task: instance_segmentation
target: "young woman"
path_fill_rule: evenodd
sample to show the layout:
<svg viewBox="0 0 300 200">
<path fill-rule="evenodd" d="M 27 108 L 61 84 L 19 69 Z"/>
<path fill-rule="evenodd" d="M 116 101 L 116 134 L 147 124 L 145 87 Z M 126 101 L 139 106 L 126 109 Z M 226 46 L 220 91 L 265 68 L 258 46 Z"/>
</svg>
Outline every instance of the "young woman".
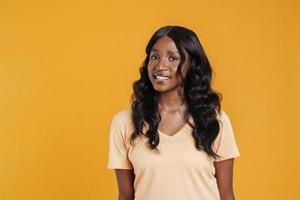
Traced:
<svg viewBox="0 0 300 200">
<path fill-rule="evenodd" d="M 223 97 L 211 88 L 212 69 L 201 45 L 195 33 L 191 30 L 178 26 L 165 26 L 156 31 L 150 40 L 146 48 L 146 58 L 140 69 L 140 79 L 134 82 L 131 108 L 127 108 L 116 113 L 112 120 L 110 132 L 108 168 L 115 169 L 119 192 L 119 200 L 234 200 L 232 183 L 234 158 L 240 156 L 235 140 L 232 126 L 227 115 L 221 107 L 220 102 Z"/>
</svg>

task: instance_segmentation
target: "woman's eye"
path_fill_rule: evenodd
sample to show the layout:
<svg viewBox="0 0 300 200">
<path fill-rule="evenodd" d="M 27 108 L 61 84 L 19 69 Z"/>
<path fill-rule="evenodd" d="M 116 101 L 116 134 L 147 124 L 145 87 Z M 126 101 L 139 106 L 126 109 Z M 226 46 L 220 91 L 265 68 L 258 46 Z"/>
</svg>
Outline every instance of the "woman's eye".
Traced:
<svg viewBox="0 0 300 200">
<path fill-rule="evenodd" d="M 156 60 L 157 59 L 157 55 L 152 55 L 151 58 L 152 60 Z"/>
<path fill-rule="evenodd" d="M 151 55 L 150 58 L 152 60 L 156 60 L 160 57 L 157 55 Z M 178 59 L 177 57 L 169 57 L 169 61 L 173 62 L 174 61 Z"/>
<path fill-rule="evenodd" d="M 174 57 L 170 57 L 170 61 L 174 61 L 178 59 L 179 58 Z"/>
</svg>

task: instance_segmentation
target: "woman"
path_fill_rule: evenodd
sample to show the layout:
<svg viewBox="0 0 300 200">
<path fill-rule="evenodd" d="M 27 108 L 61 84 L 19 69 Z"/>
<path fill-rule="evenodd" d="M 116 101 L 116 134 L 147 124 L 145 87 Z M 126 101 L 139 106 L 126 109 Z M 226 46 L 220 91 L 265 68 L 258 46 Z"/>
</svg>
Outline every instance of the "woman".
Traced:
<svg viewBox="0 0 300 200">
<path fill-rule="evenodd" d="M 134 82 L 131 108 L 124 109 L 116 114 L 112 120 L 110 135 L 108 168 L 115 169 L 119 192 L 119 200 L 233 200 L 234 196 L 232 186 L 234 158 L 240 155 L 236 144 L 232 127 L 229 118 L 221 108 L 220 103 L 222 96 L 211 88 L 212 69 L 201 45 L 195 33 L 187 28 L 176 26 L 165 26 L 156 31 L 150 40 L 146 48 L 147 57 L 140 69 L 140 79 Z"/>
</svg>

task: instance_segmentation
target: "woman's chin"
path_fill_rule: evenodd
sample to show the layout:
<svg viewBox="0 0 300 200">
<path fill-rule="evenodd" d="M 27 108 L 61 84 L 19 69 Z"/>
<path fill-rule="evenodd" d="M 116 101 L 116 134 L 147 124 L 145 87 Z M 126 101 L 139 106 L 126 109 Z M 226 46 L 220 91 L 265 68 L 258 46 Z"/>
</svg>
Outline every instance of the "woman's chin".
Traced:
<svg viewBox="0 0 300 200">
<path fill-rule="evenodd" d="M 174 90 L 176 93 L 176 88 L 164 87 L 156 87 L 158 86 L 154 87 L 154 90 L 157 92 L 161 93 L 165 93 L 170 92 Z"/>
<path fill-rule="evenodd" d="M 158 86 L 154 86 L 154 90 L 158 92 L 164 92 L 168 91 L 168 88 L 166 87 Z"/>
</svg>

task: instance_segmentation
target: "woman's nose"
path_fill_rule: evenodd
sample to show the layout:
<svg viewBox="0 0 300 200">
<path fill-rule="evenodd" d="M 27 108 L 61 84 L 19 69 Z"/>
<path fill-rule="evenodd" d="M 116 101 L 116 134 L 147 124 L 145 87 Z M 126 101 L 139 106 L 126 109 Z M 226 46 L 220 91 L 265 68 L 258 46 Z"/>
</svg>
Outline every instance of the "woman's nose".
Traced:
<svg viewBox="0 0 300 200">
<path fill-rule="evenodd" d="M 155 66 L 156 69 L 159 70 L 165 70 L 167 67 L 167 63 L 165 59 L 160 59 Z"/>
</svg>

